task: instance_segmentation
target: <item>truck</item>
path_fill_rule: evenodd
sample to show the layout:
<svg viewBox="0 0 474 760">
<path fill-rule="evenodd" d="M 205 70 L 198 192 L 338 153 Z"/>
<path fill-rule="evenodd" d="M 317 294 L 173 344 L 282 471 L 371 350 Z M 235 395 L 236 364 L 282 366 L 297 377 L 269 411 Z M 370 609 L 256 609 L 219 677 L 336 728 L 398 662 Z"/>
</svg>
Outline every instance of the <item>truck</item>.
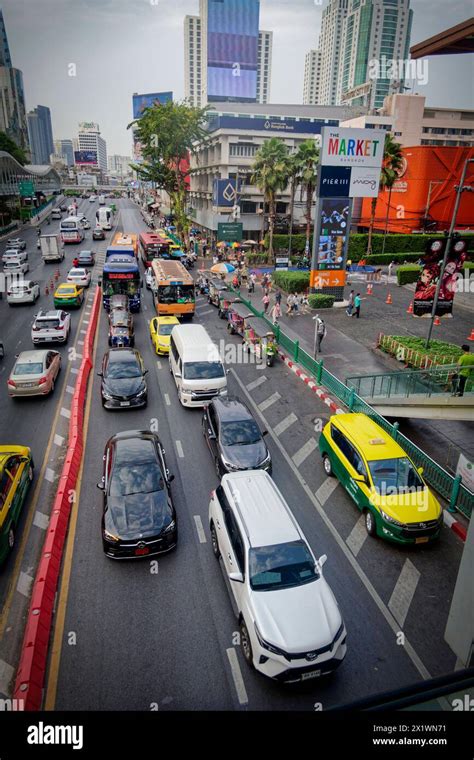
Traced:
<svg viewBox="0 0 474 760">
<path fill-rule="evenodd" d="M 40 236 L 40 246 L 43 262 L 46 263 L 57 261 L 62 261 L 64 258 L 64 249 L 61 240 L 61 236 L 56 234 L 46 234 Z"/>
</svg>

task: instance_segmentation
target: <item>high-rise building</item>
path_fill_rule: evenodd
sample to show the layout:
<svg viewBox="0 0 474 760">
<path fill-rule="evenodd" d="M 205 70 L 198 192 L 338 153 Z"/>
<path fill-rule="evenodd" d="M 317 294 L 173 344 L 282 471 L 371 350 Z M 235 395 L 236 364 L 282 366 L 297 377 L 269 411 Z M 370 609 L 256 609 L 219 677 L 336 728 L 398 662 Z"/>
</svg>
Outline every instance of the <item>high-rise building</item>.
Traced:
<svg viewBox="0 0 474 760">
<path fill-rule="evenodd" d="M 54 140 L 55 152 L 58 155 L 62 155 L 66 161 L 68 167 L 73 166 L 74 164 L 74 152 L 73 141 L 70 139 L 65 139 L 61 140 Z"/>
<path fill-rule="evenodd" d="M 259 31 L 260 0 L 200 0 L 200 16 L 185 16 L 184 28 L 185 72 L 185 97 L 190 104 L 196 107 L 202 107 L 211 102 L 268 102 L 270 95 L 272 44 L 273 32 Z"/>
<path fill-rule="evenodd" d="M 303 105 L 314 105 L 317 103 L 318 89 L 318 84 L 320 77 L 321 54 L 320 50 L 315 49 L 310 51 L 306 54 L 305 61 L 304 88 L 303 89 Z"/>
<path fill-rule="evenodd" d="M 0 8 L 0 66 L 12 67 L 12 63 L 10 53 L 4 20 L 2 11 Z"/>
<path fill-rule="evenodd" d="M 125 176 L 131 173 L 132 171 L 129 165 L 132 161 L 131 157 L 114 154 L 108 157 L 108 170 L 113 173 Z"/>
<path fill-rule="evenodd" d="M 50 155 L 54 152 L 54 144 L 52 130 L 52 126 L 50 109 L 45 106 L 38 105 L 33 111 L 28 112 L 27 117 L 28 130 L 31 153 L 31 159 L 33 164 L 48 164 Z"/>
<path fill-rule="evenodd" d="M 106 142 L 100 135 L 100 129 L 98 123 L 88 122 L 83 122 L 79 124 L 78 142 L 78 151 L 75 151 L 75 165 L 85 165 L 98 168 L 103 172 L 107 172 L 107 159 Z"/>
<path fill-rule="evenodd" d="M 28 133 L 22 71 L 12 67 L 12 63 L 3 15 L 0 9 L 0 130 L 6 133 L 20 147 L 28 153 L 29 149 Z"/>
<path fill-rule="evenodd" d="M 341 45 L 344 24 L 350 0 L 331 0 L 323 10 L 319 46 L 321 54 L 321 62 L 317 99 L 318 104 L 331 105 L 341 102 L 337 99 L 337 89 L 339 80 Z"/>
</svg>

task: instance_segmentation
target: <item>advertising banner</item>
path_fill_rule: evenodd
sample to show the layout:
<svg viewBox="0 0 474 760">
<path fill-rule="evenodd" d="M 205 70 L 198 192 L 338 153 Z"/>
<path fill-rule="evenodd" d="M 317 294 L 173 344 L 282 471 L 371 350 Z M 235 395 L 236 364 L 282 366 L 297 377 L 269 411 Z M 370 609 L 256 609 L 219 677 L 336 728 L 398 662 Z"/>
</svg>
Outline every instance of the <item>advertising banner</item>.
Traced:
<svg viewBox="0 0 474 760">
<path fill-rule="evenodd" d="M 215 207 L 221 207 L 226 208 L 233 207 L 235 204 L 237 195 L 236 188 L 236 181 L 233 179 L 226 178 L 228 179 L 215 179 L 213 186 L 213 201 L 212 205 Z"/>
<path fill-rule="evenodd" d="M 317 231 L 317 239 L 318 245 L 316 262 L 318 270 L 345 270 L 345 256 L 349 230 L 349 205 L 347 199 L 335 198 L 323 198 L 320 203 L 319 216 L 319 223 Z"/>
<path fill-rule="evenodd" d="M 207 93 L 209 102 L 229 100 L 256 101 L 257 93 L 258 46 L 259 30 L 259 0 L 208 0 L 207 9 Z"/>
<path fill-rule="evenodd" d="M 349 192 L 351 181 L 351 167 L 321 166 L 318 172 L 318 188 L 317 193 L 318 197 L 349 197 Z"/>
<path fill-rule="evenodd" d="M 167 91 L 165 92 L 143 94 L 134 94 L 132 98 L 133 110 L 133 118 L 135 119 L 140 118 L 143 112 L 146 108 L 150 107 L 156 103 L 164 104 L 165 103 L 173 100 L 173 91 Z"/>
<path fill-rule="evenodd" d="M 360 129 L 333 127 L 325 127 L 322 131 L 322 141 L 320 159 L 321 165 L 372 168 L 380 169 L 382 165 L 385 138 L 385 134 L 382 130 L 368 129 Z"/>
<path fill-rule="evenodd" d="M 222 241 L 229 242 L 241 242 L 243 235 L 243 227 L 242 223 L 232 223 L 218 223 L 218 227 L 217 236 L 218 242 Z"/>
<path fill-rule="evenodd" d="M 416 285 L 413 312 L 415 317 L 430 317 L 431 315 L 436 291 L 447 241 L 447 238 L 439 238 L 427 242 L 420 277 Z M 453 304 L 457 281 L 461 274 L 462 267 L 467 255 L 467 240 L 459 238 L 452 241 L 450 251 L 442 279 L 436 311 L 436 316 L 443 317 L 451 317 Z"/>
<path fill-rule="evenodd" d="M 97 151 L 88 151 L 84 150 L 82 151 L 75 151 L 74 155 L 75 165 L 97 165 Z"/>
</svg>

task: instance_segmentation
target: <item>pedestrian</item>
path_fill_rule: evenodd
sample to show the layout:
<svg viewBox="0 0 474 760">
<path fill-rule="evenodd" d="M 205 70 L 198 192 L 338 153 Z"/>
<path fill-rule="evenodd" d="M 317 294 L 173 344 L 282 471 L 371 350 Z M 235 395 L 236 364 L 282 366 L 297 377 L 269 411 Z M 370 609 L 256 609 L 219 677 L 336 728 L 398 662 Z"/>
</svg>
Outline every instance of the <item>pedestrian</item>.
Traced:
<svg viewBox="0 0 474 760">
<path fill-rule="evenodd" d="M 395 264 L 395 261 L 392 260 L 389 264 L 388 267 L 388 278 L 392 277 L 391 276 L 392 270 Z"/>
<path fill-rule="evenodd" d="M 269 305 L 269 301 L 270 301 L 268 293 L 265 293 L 262 299 L 262 301 L 264 305 L 264 314 L 267 314 L 268 309 Z"/>
<path fill-rule="evenodd" d="M 78 258 L 76 257 L 75 256 L 72 263 L 74 268 L 75 268 L 79 267 L 79 263 L 80 263 Z"/>
<path fill-rule="evenodd" d="M 249 280 L 248 289 L 249 294 L 254 293 L 255 289 L 256 275 L 254 272 L 251 272 L 249 276 Z"/>
<path fill-rule="evenodd" d="M 360 317 L 361 295 L 358 292 L 354 298 L 354 305 L 356 319 Z M 354 313 L 351 315 L 354 316 Z"/>
<path fill-rule="evenodd" d="M 293 304 L 293 298 L 292 294 L 288 294 L 286 301 L 287 310 L 286 313 L 287 316 L 293 316 L 292 306 Z"/>
<path fill-rule="evenodd" d="M 299 309 L 299 305 L 298 298 L 296 294 L 293 294 L 292 303 L 292 310 L 293 314 L 297 316 L 300 314 Z"/>
<path fill-rule="evenodd" d="M 353 311 L 354 307 L 354 290 L 351 290 L 348 299 L 348 303 L 347 307 L 346 312 L 348 316 L 352 316 Z"/>
<path fill-rule="evenodd" d="M 327 331 L 325 323 L 323 319 L 317 314 L 315 318 L 316 322 L 316 329 L 317 349 L 317 353 L 321 352 L 321 345 L 323 340 L 326 335 Z"/>
<path fill-rule="evenodd" d="M 218 257 L 215 254 L 213 257 L 213 265 L 217 265 L 215 264 L 219 263 L 219 261 Z"/>
<path fill-rule="evenodd" d="M 309 301 L 308 297 L 306 293 L 304 293 L 300 296 L 300 300 L 299 304 L 300 308 L 300 313 L 302 314 L 306 314 L 308 313 L 309 305 Z"/>
<path fill-rule="evenodd" d="M 279 304 L 281 306 L 282 295 L 280 290 L 277 290 L 275 294 L 275 303 Z"/>
<path fill-rule="evenodd" d="M 458 389 L 455 395 L 460 396 L 464 396 L 465 385 L 468 380 L 474 378 L 474 354 L 470 354 L 470 346 L 463 343 L 462 348 L 463 353 L 459 358 L 457 363 L 460 368 L 458 372 Z"/>
<path fill-rule="evenodd" d="M 272 316 L 272 320 L 274 325 L 278 324 L 278 321 L 282 314 L 280 302 L 277 301 L 276 300 L 271 313 Z"/>
<path fill-rule="evenodd" d="M 239 283 L 238 276 L 236 275 L 233 277 L 232 284 L 235 289 L 238 289 L 239 287 Z"/>
</svg>

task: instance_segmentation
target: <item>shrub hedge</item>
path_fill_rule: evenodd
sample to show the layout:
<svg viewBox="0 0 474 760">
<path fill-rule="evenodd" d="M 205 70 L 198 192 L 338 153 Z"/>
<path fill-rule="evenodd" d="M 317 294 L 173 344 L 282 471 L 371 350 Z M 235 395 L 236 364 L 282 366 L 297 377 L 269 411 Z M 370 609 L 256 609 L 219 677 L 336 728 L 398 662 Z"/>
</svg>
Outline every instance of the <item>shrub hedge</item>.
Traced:
<svg viewBox="0 0 474 760">
<path fill-rule="evenodd" d="M 402 286 L 407 284 L 416 282 L 419 278 L 421 267 L 417 265 L 409 264 L 400 266 L 397 270 L 397 282 L 398 286 Z"/>
<path fill-rule="evenodd" d="M 309 287 L 309 272 L 274 271 L 272 278 L 274 284 L 286 292 L 293 293 L 298 293 L 306 291 Z"/>
<path fill-rule="evenodd" d="M 321 294 L 312 294 L 308 296 L 308 302 L 310 307 L 316 309 L 331 308 L 333 305 L 335 300 L 335 296 L 331 295 Z"/>
</svg>

